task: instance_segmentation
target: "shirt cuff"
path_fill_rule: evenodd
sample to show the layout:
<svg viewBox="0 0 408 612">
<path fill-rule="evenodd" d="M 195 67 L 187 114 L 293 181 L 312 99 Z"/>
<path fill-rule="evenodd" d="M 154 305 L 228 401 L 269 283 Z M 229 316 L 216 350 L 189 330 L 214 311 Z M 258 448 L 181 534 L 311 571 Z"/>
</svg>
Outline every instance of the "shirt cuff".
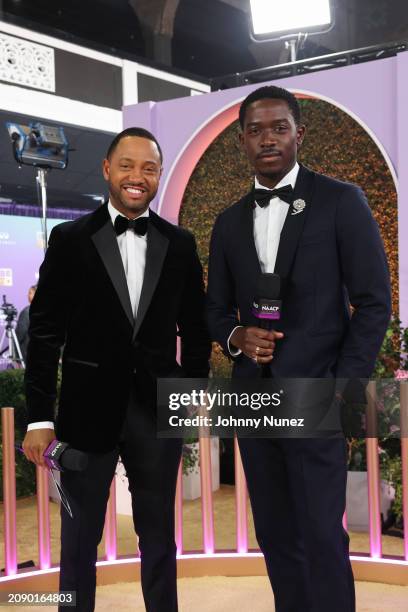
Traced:
<svg viewBox="0 0 408 612">
<path fill-rule="evenodd" d="M 228 350 L 231 355 L 231 356 L 235 357 L 241 354 L 242 353 L 241 349 L 235 348 L 237 349 L 232 349 L 230 343 L 230 341 L 231 337 L 236 329 L 243 327 L 239 325 L 234 328 L 228 338 L 227 343 Z"/>
<path fill-rule="evenodd" d="M 28 424 L 27 431 L 29 431 L 37 429 L 41 429 L 45 428 L 54 430 L 54 423 L 52 422 L 46 421 L 44 422 L 35 422 Z"/>
</svg>

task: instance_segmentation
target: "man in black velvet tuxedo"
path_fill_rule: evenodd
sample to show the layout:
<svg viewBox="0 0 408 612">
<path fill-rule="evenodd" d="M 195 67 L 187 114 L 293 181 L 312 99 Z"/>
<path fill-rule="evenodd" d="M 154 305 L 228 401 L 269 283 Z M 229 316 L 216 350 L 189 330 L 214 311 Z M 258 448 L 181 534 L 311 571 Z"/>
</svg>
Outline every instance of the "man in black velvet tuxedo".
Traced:
<svg viewBox="0 0 408 612">
<path fill-rule="evenodd" d="M 379 232 L 363 193 L 358 187 L 316 173 L 297 163 L 297 151 L 303 140 L 305 132 L 296 98 L 286 90 L 272 86 L 253 91 L 243 102 L 240 109 L 241 143 L 255 171 L 255 189 L 217 217 L 212 237 L 209 263 L 208 314 L 211 335 L 234 360 L 233 377 L 329 378 L 349 379 L 370 377 L 390 316 L 390 288 L 387 264 Z M 354 583 L 348 555 L 348 537 L 342 527 L 342 518 L 345 508 L 346 472 L 346 448 L 343 435 L 329 438 L 301 439 L 262 439 L 240 438 L 239 443 L 251 501 L 257 538 L 265 558 L 278 612 L 351 612 L 355 610 Z M 280 274 L 282 282 L 282 316 L 272 331 L 260 330 L 251 309 L 260 272 Z M 350 302 L 355 310 L 350 318 Z"/>
<path fill-rule="evenodd" d="M 126 470 L 132 499 L 134 525 L 139 538 L 143 595 L 148 612 L 177 612 L 176 571 L 176 549 L 174 539 L 174 500 L 182 440 L 156 439 L 156 380 L 161 377 L 207 377 L 210 346 L 204 315 L 204 293 L 202 272 L 193 237 L 187 231 L 172 225 L 149 210 L 149 204 L 156 194 L 162 167 L 161 148 L 152 134 L 140 128 L 128 128 L 113 140 L 103 166 L 104 176 L 109 185 L 109 202 L 92 213 L 77 220 L 56 226 L 51 233 L 47 252 L 41 268 L 37 292 L 31 306 L 26 378 L 26 390 L 29 424 L 23 447 L 28 459 L 44 466 L 43 451 L 55 437 L 89 454 L 89 466 L 84 472 L 62 472 L 61 481 L 70 502 L 73 519 L 62 509 L 60 590 L 76 591 L 77 609 L 86 612 L 94 610 L 97 546 L 102 536 L 109 489 L 120 454 Z M 57 368 L 62 344 L 62 385 L 54 431 L 54 406 L 56 395 Z M 176 360 L 176 335 L 181 337 L 181 367 Z"/>
</svg>

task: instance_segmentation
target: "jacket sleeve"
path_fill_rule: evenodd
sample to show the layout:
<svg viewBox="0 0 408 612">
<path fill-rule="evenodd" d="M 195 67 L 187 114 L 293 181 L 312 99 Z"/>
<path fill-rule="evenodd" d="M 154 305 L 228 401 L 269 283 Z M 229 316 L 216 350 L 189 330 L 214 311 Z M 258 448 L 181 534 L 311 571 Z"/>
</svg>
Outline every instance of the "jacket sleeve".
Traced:
<svg viewBox="0 0 408 612">
<path fill-rule="evenodd" d="M 340 350 L 336 371 L 337 378 L 368 378 L 372 373 L 391 315 L 391 295 L 389 271 L 382 241 L 378 228 L 362 190 L 354 186 L 346 186 L 338 205 L 336 221 L 336 233 L 343 278 L 350 302 L 354 309 L 349 326 Z"/>
<path fill-rule="evenodd" d="M 187 377 L 198 378 L 207 378 L 209 370 L 209 359 L 211 351 L 211 343 L 205 318 L 205 297 L 202 267 L 197 252 L 195 241 L 192 235 L 188 235 L 191 242 L 188 255 L 190 264 L 186 282 L 183 291 L 177 324 L 179 329 L 178 333 L 181 339 L 181 365 Z"/>
<path fill-rule="evenodd" d="M 228 339 L 234 328 L 240 325 L 238 317 L 238 310 L 235 297 L 235 284 L 231 273 L 228 264 L 224 249 L 225 240 L 224 227 L 224 220 L 221 214 L 217 219 L 213 229 L 210 245 L 209 256 L 208 284 L 207 305 L 207 314 L 210 333 L 212 338 L 220 344 L 224 352 L 227 356 L 231 357 L 228 347 Z"/>
<path fill-rule="evenodd" d="M 28 422 L 49 421 L 54 421 L 54 413 L 57 390 L 57 374 L 61 348 L 65 340 L 70 297 L 69 292 L 69 274 L 68 256 L 60 227 L 56 226 L 50 234 L 49 245 L 43 262 L 40 268 L 38 287 L 30 307 L 29 341 L 27 351 L 25 379 L 25 386 Z"/>
</svg>

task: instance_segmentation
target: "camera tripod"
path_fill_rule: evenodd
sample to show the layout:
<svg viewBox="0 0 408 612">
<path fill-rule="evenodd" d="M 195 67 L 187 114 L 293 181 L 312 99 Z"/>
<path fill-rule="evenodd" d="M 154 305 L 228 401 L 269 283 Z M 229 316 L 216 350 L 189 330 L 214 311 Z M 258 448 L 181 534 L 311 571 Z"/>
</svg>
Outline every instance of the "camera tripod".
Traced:
<svg viewBox="0 0 408 612">
<path fill-rule="evenodd" d="M 22 354 L 18 339 L 17 338 L 16 333 L 11 321 L 6 319 L 6 325 L 1 337 L 0 342 L 0 354 L 1 356 L 7 351 L 5 358 L 12 366 L 25 368 L 25 365 Z M 6 339 L 8 340 L 8 347 L 3 349 L 3 345 Z"/>
</svg>

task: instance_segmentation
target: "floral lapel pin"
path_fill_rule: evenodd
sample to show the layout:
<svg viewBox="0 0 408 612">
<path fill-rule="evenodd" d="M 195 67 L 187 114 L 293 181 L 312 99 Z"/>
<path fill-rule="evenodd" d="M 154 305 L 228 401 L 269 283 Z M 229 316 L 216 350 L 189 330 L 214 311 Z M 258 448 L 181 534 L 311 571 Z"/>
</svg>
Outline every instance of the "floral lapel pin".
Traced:
<svg viewBox="0 0 408 612">
<path fill-rule="evenodd" d="M 292 216 L 299 214 L 303 212 L 306 206 L 306 202 L 302 199 L 296 199 L 293 203 L 293 209 L 291 213 Z"/>
</svg>

